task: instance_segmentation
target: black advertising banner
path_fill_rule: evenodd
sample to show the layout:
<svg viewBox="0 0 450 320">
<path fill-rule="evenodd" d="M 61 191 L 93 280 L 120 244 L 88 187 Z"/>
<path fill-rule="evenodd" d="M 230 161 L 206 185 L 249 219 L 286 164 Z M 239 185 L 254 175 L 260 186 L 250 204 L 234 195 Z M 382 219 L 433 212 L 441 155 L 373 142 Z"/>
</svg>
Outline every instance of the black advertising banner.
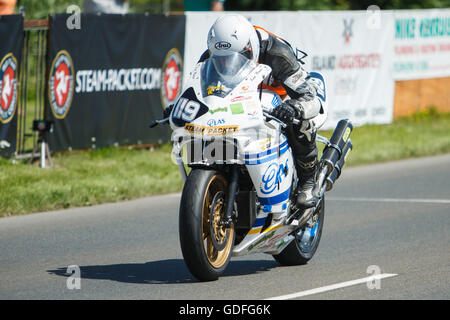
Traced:
<svg viewBox="0 0 450 320">
<path fill-rule="evenodd" d="M 23 17 L 20 15 L 0 15 L 0 155 L 4 157 L 11 157 L 16 150 L 17 130 L 17 113 L 19 93 L 19 66 L 20 62 L 24 36 L 23 29 Z"/>
<path fill-rule="evenodd" d="M 50 38 L 48 92 L 49 106 L 47 113 L 48 118 L 54 121 L 54 130 L 49 136 L 50 149 L 54 151 L 121 145 L 146 144 L 170 140 L 170 130 L 166 125 L 152 129 L 148 127 L 149 121 L 161 118 L 163 107 L 172 103 L 181 92 L 182 70 L 182 58 L 184 54 L 185 19 L 184 15 L 169 16 L 136 14 L 124 15 L 104 15 L 82 14 L 77 27 L 70 24 L 71 15 L 53 15 L 50 19 Z"/>
</svg>

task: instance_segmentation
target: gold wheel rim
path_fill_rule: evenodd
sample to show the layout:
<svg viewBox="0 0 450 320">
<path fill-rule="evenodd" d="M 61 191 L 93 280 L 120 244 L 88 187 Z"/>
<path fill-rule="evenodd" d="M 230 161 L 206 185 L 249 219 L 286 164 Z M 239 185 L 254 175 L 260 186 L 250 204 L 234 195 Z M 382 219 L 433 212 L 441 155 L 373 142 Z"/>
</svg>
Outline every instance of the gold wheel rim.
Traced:
<svg viewBox="0 0 450 320">
<path fill-rule="evenodd" d="M 220 175 L 216 174 L 210 180 L 206 190 L 203 202 L 202 219 L 202 233 L 203 245 L 208 262 L 216 269 L 220 268 L 226 263 L 231 252 L 234 235 L 234 228 L 232 227 L 226 229 L 219 224 L 221 216 L 225 213 L 225 203 L 223 199 L 219 201 L 213 209 L 212 206 L 215 195 L 219 192 L 226 192 L 227 186 L 226 180 Z M 229 229 L 229 235 L 224 248 L 219 251 L 214 248 L 213 242 L 211 237 L 215 236 L 217 241 L 221 242 L 225 237 Z M 211 235 L 210 228 L 210 211 L 214 209 L 213 221 L 214 219 L 213 228 L 215 235 Z"/>
</svg>

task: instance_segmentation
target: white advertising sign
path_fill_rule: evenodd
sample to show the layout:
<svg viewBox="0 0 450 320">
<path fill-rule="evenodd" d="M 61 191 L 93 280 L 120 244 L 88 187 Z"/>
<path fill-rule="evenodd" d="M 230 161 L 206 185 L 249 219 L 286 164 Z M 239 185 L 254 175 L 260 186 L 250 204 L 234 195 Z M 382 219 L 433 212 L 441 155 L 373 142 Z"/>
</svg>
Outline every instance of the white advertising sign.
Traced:
<svg viewBox="0 0 450 320">
<path fill-rule="evenodd" d="M 301 13 L 298 21 L 302 22 L 297 31 L 298 42 L 292 44 L 305 51 L 308 55 L 304 60 L 306 70 L 321 73 L 326 81 L 326 90 L 329 113 L 327 121 L 323 128 L 332 128 L 339 119 L 348 118 L 356 125 L 368 123 L 391 123 L 393 115 L 393 102 L 395 82 L 392 78 L 392 29 L 393 22 L 392 15 L 386 14 L 380 14 L 374 18 L 370 13 L 358 11 L 360 12 L 337 12 Z M 295 32 L 291 31 L 290 37 L 294 36 Z"/>
<path fill-rule="evenodd" d="M 322 129 L 333 129 L 337 121 L 344 118 L 349 118 L 357 125 L 368 123 L 388 123 L 392 122 L 394 82 L 392 78 L 392 65 L 393 13 L 384 14 L 361 11 L 354 12 L 309 11 L 307 12 L 240 12 L 253 23 L 285 39 L 294 47 L 306 52 L 308 56 L 303 59 L 305 70 L 321 73 L 325 79 L 329 116 Z M 224 13 L 206 13 L 188 12 L 186 30 L 185 71 L 191 70 L 206 47 L 207 32 L 216 19 Z"/>
<path fill-rule="evenodd" d="M 393 74 L 395 80 L 405 80 L 429 78 L 446 77 L 450 76 L 450 9 L 433 9 L 431 10 L 408 10 L 394 11 L 394 51 Z"/>
</svg>

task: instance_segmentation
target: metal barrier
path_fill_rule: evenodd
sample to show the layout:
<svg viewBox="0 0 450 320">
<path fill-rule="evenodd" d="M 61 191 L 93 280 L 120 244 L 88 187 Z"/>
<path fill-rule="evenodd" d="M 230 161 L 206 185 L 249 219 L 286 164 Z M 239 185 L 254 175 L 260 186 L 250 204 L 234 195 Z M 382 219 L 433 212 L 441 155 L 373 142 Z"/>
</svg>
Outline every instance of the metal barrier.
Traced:
<svg viewBox="0 0 450 320">
<path fill-rule="evenodd" d="M 28 20 L 24 22 L 24 39 L 19 79 L 20 96 L 18 103 L 18 125 L 17 138 L 16 159 L 24 159 L 28 158 L 32 159 L 39 156 L 39 136 L 38 132 L 33 131 L 33 121 L 44 119 L 44 112 L 47 99 L 46 93 L 47 81 L 46 75 L 48 68 L 47 52 L 49 20 Z"/>
</svg>

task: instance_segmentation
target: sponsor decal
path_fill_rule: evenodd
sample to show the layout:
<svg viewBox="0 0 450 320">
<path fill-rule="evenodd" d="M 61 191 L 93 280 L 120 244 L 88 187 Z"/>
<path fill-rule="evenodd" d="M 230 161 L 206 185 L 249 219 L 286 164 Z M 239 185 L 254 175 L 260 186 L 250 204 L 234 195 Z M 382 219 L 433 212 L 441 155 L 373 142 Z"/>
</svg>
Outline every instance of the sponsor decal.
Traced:
<svg viewBox="0 0 450 320">
<path fill-rule="evenodd" d="M 428 61 L 409 61 L 405 62 L 395 62 L 394 65 L 394 71 L 398 73 L 404 72 L 406 73 L 410 73 L 426 71 L 431 68 L 430 67 Z"/>
<path fill-rule="evenodd" d="M 271 145 L 271 138 L 268 138 L 264 140 L 259 142 L 261 149 L 261 151 L 265 151 L 269 149 Z"/>
<path fill-rule="evenodd" d="M 149 90 L 159 90 L 161 86 L 161 69 L 157 68 L 132 68 L 130 69 L 123 68 L 119 69 L 110 69 L 88 70 L 78 70 L 76 73 L 76 84 L 75 93 L 82 93 L 107 92 L 114 91 L 126 91 Z"/>
<path fill-rule="evenodd" d="M 348 139 L 351 132 L 351 129 L 350 128 L 346 128 L 346 129 L 343 136 L 343 141 L 346 142 L 347 142 Z"/>
<path fill-rule="evenodd" d="M 228 108 L 226 107 L 220 107 L 215 109 L 211 109 L 208 111 L 212 114 L 219 112 L 227 112 L 228 110 Z"/>
<path fill-rule="evenodd" d="M 352 111 L 348 109 L 340 109 L 342 110 L 337 110 L 331 113 L 332 116 L 334 120 L 339 120 L 345 118 L 351 118 L 352 114 Z"/>
<path fill-rule="evenodd" d="M 333 55 L 327 56 L 314 56 L 312 59 L 312 69 L 318 71 L 324 70 L 347 69 L 358 69 L 377 68 L 381 68 L 381 57 L 380 53 L 369 53 L 365 54 L 359 54 L 347 55 L 347 54 L 340 56 Z"/>
<path fill-rule="evenodd" d="M 226 50 L 230 48 L 231 48 L 231 44 L 225 41 L 220 41 L 215 44 L 215 48 L 218 50 Z"/>
<path fill-rule="evenodd" d="M 346 55 L 342 56 L 339 61 L 339 69 L 359 69 L 376 68 L 380 68 L 381 64 L 381 55 L 378 53 L 372 53 L 370 54 L 366 54 Z"/>
<path fill-rule="evenodd" d="M 272 238 L 267 241 L 263 246 L 259 246 L 259 249 L 266 249 L 275 246 L 278 241 L 279 241 L 279 244 L 275 247 L 278 249 L 283 243 L 284 245 L 284 240 L 287 234 L 291 232 L 289 231 L 287 231 L 272 237 Z"/>
<path fill-rule="evenodd" d="M 277 247 L 278 250 L 283 244 L 284 246 L 285 242 L 283 238 L 280 243 Z"/>
<path fill-rule="evenodd" d="M 239 131 L 239 126 L 221 126 L 207 127 L 193 124 L 189 123 L 186 123 L 184 127 L 185 131 L 186 131 L 192 134 L 204 134 L 212 136 L 220 135 L 224 135 L 236 133 Z"/>
<path fill-rule="evenodd" d="M 262 177 L 262 181 L 261 185 L 260 190 L 263 194 L 269 194 L 273 192 L 276 188 L 288 174 L 289 170 L 288 165 L 288 160 L 286 160 L 285 164 L 279 164 L 275 162 L 271 163 L 266 169 Z"/>
<path fill-rule="evenodd" d="M 201 104 L 197 101 L 187 99 L 189 98 L 181 97 L 177 102 L 175 105 L 173 110 L 171 114 L 172 118 L 177 118 L 186 122 L 189 122 L 194 120 L 199 112 L 201 108 Z"/>
<path fill-rule="evenodd" d="M 206 129 L 206 134 L 209 135 L 224 135 L 237 133 L 239 130 L 239 126 L 235 126 L 231 125 L 229 126 L 224 126 L 210 127 Z"/>
<path fill-rule="evenodd" d="M 281 99 L 278 95 L 274 93 L 273 98 L 271 102 L 271 104 L 275 107 L 277 107 L 282 104 L 282 100 Z"/>
<path fill-rule="evenodd" d="M 450 34 L 450 17 L 444 17 L 437 16 L 433 17 L 428 17 L 420 19 L 416 18 L 411 18 L 395 19 L 395 39 L 404 39 L 427 38 L 433 38 L 448 37 Z"/>
<path fill-rule="evenodd" d="M 253 97 L 251 96 L 238 96 L 230 100 L 232 102 L 237 102 L 242 101 L 249 100 Z"/>
<path fill-rule="evenodd" d="M 256 119 L 257 119 L 259 115 L 258 113 L 259 112 L 255 110 L 253 111 L 247 113 L 247 114 L 251 120 Z"/>
<path fill-rule="evenodd" d="M 204 130 L 205 132 L 206 127 L 193 124 L 187 123 L 186 123 L 184 127 L 185 131 L 186 131 L 192 134 L 203 134 Z"/>
<path fill-rule="evenodd" d="M 257 112 L 259 112 L 261 109 L 260 103 L 259 101 L 251 100 L 253 101 L 249 101 L 245 102 L 245 108 L 247 112 L 252 113 L 256 111 Z"/>
<path fill-rule="evenodd" d="M 234 104 L 231 104 L 230 107 L 232 114 L 242 114 L 244 113 L 244 109 L 242 103 L 238 103 Z"/>
<path fill-rule="evenodd" d="M 317 71 L 324 70 L 334 70 L 336 67 L 336 61 L 337 59 L 335 55 L 329 55 L 327 56 L 313 56 L 312 59 L 312 69 Z"/>
<path fill-rule="evenodd" d="M 356 111 L 355 109 L 354 116 L 357 118 L 362 118 L 366 117 L 368 113 L 366 109 L 357 109 Z"/>
<path fill-rule="evenodd" d="M 222 92 L 224 89 L 224 87 L 220 86 L 211 86 L 206 89 L 207 93 L 207 95 L 213 95 L 213 94 Z"/>
<path fill-rule="evenodd" d="M 63 119 L 67 114 L 71 105 L 74 92 L 74 66 L 70 54 L 65 50 L 60 50 L 53 60 L 50 70 L 49 79 L 49 97 L 51 109 L 54 116 L 58 119 Z"/>
<path fill-rule="evenodd" d="M 350 39 L 353 35 L 352 29 L 354 21 L 354 19 L 352 18 L 350 19 L 343 19 L 344 28 L 343 35 L 345 42 L 345 43 L 349 44 L 350 43 Z"/>
<path fill-rule="evenodd" d="M 250 251 L 255 247 L 273 237 L 275 233 L 275 231 L 272 231 L 272 232 L 265 235 L 259 240 L 257 241 L 253 244 L 248 247 L 248 251 Z"/>
<path fill-rule="evenodd" d="M 284 82 L 284 84 L 290 87 L 295 89 L 296 88 L 302 83 L 304 82 L 307 74 L 300 68 L 297 72 L 287 78 Z"/>
<path fill-rule="evenodd" d="M 181 92 L 182 86 L 182 60 L 181 55 L 176 48 L 172 48 L 168 53 L 165 58 L 161 72 L 162 74 L 162 84 L 160 90 L 162 103 L 164 108 L 171 104 L 177 99 Z"/>
<path fill-rule="evenodd" d="M 190 87 L 182 94 L 175 104 L 170 116 L 170 122 L 179 127 L 183 127 L 187 123 L 192 123 L 194 120 L 208 112 L 208 107 L 198 100 L 193 88 Z"/>
<path fill-rule="evenodd" d="M 0 123 L 8 123 L 13 117 L 15 113 L 16 108 L 17 96 L 17 71 L 18 67 L 16 59 L 12 53 L 8 53 L 1 61 L 0 64 Z"/>
<path fill-rule="evenodd" d="M 210 127 L 211 127 L 223 124 L 226 122 L 224 119 L 211 119 L 207 121 L 207 125 Z"/>
<path fill-rule="evenodd" d="M 336 95 L 350 95 L 355 93 L 357 88 L 357 78 L 352 76 L 336 76 L 335 79 L 335 86 L 334 90 Z"/>
</svg>

